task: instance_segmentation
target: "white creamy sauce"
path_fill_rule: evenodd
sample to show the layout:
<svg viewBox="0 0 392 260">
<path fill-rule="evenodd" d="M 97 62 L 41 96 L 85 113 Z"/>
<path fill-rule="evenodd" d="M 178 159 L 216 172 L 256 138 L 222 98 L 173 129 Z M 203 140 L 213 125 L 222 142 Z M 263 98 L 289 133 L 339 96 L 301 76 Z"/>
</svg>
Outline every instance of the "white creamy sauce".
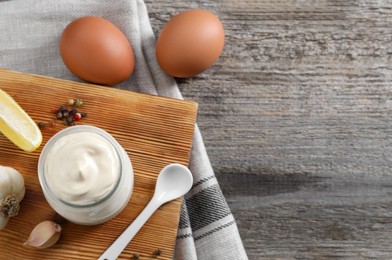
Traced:
<svg viewBox="0 0 392 260">
<path fill-rule="evenodd" d="M 84 132 L 80 132 L 67 135 L 57 140 L 48 153 L 45 163 L 45 177 L 48 185 L 54 194 L 60 199 L 66 202 L 79 205 L 83 205 L 96 202 L 105 197 L 116 185 L 120 175 L 120 161 L 115 149 L 109 141 L 99 134 Z"/>
</svg>

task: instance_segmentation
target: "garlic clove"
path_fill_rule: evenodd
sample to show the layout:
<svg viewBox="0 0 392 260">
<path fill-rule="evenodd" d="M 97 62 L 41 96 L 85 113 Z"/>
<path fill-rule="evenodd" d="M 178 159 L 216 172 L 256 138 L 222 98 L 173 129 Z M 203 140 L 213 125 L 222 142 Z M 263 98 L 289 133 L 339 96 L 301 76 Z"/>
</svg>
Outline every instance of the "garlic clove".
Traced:
<svg viewBox="0 0 392 260">
<path fill-rule="evenodd" d="M 48 248 L 49 247 L 53 245 L 58 241 L 60 237 L 61 231 L 62 230 L 60 225 L 52 221 L 44 221 L 40 223 L 32 230 L 32 231 L 29 237 L 25 243 L 22 245 L 27 246 L 34 247 L 40 249 Z"/>
<path fill-rule="evenodd" d="M 9 218 L 10 217 L 2 216 L 0 214 L 0 230 L 1 230 L 7 225 Z"/>
<path fill-rule="evenodd" d="M 5 227 L 10 217 L 13 217 L 17 215 L 20 207 L 20 202 L 23 198 L 25 194 L 25 190 L 24 179 L 23 175 L 16 170 L 12 168 L 3 166 L 0 165 L 0 230 Z"/>
</svg>

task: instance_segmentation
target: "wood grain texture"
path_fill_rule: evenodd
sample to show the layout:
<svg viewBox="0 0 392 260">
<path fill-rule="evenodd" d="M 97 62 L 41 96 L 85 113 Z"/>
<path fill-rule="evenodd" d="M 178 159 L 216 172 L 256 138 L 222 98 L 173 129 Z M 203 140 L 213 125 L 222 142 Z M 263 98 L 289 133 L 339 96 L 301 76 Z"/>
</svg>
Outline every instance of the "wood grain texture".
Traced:
<svg viewBox="0 0 392 260">
<path fill-rule="evenodd" d="M 216 13 L 223 22 L 227 39 L 223 54 L 213 67 L 196 77 L 177 81 L 185 98 L 199 103 L 198 121 L 212 163 L 220 184 L 237 221 L 249 259 L 392 259 L 392 195 L 392 118 L 392 1 L 370 0 L 289 0 L 285 1 L 251 0 L 188 1 L 146 0 L 154 31 L 156 35 L 170 16 L 190 8 L 202 8 Z"/>
<path fill-rule="evenodd" d="M 19 73 L 4 70 L 0 70 L 0 88 L 9 93 L 36 122 L 42 121 L 48 123 L 54 116 L 51 112 L 51 107 L 57 107 L 72 98 L 82 98 L 86 103 L 81 109 L 89 115 L 79 123 L 97 126 L 105 130 L 116 138 L 130 156 L 134 171 L 134 190 L 129 204 L 120 215 L 106 223 L 94 226 L 86 226 L 76 225 L 63 220 L 50 208 L 43 195 L 38 180 L 37 169 L 38 157 L 46 141 L 64 127 L 60 121 L 53 127 L 48 126 L 42 130 L 43 143 L 39 149 L 32 153 L 22 152 L 0 134 L 0 164 L 12 167 L 20 171 L 25 176 L 26 194 L 17 217 L 12 218 L 6 228 L 0 232 L 0 259 L 65 259 L 97 259 L 105 250 L 144 208 L 152 197 L 158 172 L 167 164 L 175 162 L 187 165 L 196 116 L 197 104 L 192 102 L 139 94 L 110 88 Z M 163 206 L 155 213 L 127 247 L 119 259 L 130 259 L 134 253 L 140 254 L 141 259 L 149 259 L 157 248 L 162 249 L 162 255 L 156 259 L 172 259 L 177 231 L 181 201 L 178 199 Z M 33 250 L 22 247 L 23 242 L 27 239 L 32 229 L 40 222 L 49 219 L 54 219 L 62 224 L 63 230 L 60 241 L 54 246 L 46 250 Z"/>
</svg>

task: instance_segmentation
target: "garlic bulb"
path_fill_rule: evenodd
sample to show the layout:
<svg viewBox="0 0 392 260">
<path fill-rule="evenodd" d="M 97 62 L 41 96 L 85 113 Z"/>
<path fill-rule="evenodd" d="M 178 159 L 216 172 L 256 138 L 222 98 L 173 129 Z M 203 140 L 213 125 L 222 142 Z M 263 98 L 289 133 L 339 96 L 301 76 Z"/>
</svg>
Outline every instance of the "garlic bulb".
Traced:
<svg viewBox="0 0 392 260">
<path fill-rule="evenodd" d="M 19 202 L 23 199 L 25 192 L 24 179 L 22 175 L 16 170 L 12 168 L 8 167 L 0 166 L 0 230 L 4 228 L 8 222 L 9 218 L 17 215 L 19 210 Z"/>
<path fill-rule="evenodd" d="M 47 220 L 40 223 L 33 229 L 29 237 L 25 243 L 22 245 L 27 246 L 34 247 L 40 249 L 44 249 L 49 247 L 53 245 L 59 240 L 61 232 L 62 229 L 60 225 L 52 221 Z"/>
</svg>

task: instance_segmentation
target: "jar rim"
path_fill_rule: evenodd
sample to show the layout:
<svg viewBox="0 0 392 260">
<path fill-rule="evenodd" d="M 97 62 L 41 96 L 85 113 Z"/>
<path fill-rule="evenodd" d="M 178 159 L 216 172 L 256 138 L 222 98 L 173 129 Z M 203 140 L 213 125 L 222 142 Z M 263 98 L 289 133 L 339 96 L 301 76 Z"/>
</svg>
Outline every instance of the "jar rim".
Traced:
<svg viewBox="0 0 392 260">
<path fill-rule="evenodd" d="M 118 188 L 120 183 L 124 176 L 123 171 L 123 166 L 124 162 L 121 156 L 121 150 L 123 149 L 119 143 L 114 139 L 114 137 L 104 130 L 100 128 L 94 126 L 86 125 L 80 125 L 78 126 L 72 126 L 64 129 L 60 131 L 54 135 L 48 140 L 43 149 L 40 155 L 38 163 L 38 175 L 40 184 L 45 194 L 50 197 L 54 200 L 71 207 L 76 208 L 84 208 L 93 207 L 97 205 L 102 203 L 110 198 Z M 90 203 L 82 204 L 71 203 L 60 198 L 55 194 L 48 184 L 46 177 L 45 170 L 46 159 L 54 144 L 63 137 L 75 133 L 84 133 L 82 132 L 94 133 L 99 135 L 107 140 L 111 144 L 115 151 L 119 161 L 119 175 L 117 179 L 115 184 L 112 188 L 107 194 L 98 200 Z"/>
</svg>

